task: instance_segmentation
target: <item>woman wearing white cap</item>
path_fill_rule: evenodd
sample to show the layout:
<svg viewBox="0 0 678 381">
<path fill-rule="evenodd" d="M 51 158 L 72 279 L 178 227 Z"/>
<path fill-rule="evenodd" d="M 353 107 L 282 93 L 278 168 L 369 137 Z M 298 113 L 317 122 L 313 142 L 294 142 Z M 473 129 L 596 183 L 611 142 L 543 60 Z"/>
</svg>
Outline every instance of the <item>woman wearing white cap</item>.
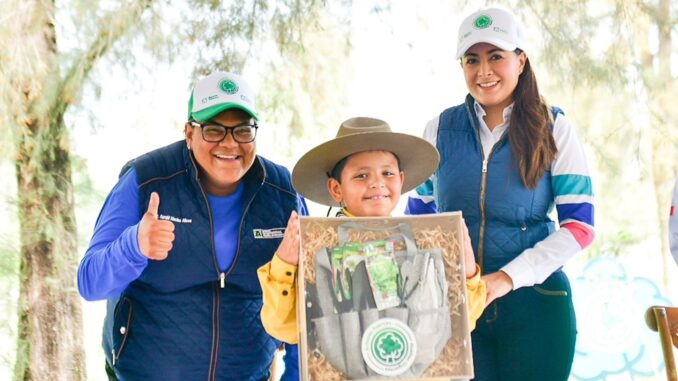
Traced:
<svg viewBox="0 0 678 381">
<path fill-rule="evenodd" d="M 569 282 L 562 269 L 564 263 L 593 241 L 593 197 L 591 181 L 583 149 L 570 122 L 560 109 L 548 106 L 541 96 L 526 52 L 522 27 L 512 14 L 502 9 L 491 8 L 473 13 L 462 22 L 459 31 L 457 53 L 469 92 L 465 103 L 445 110 L 427 125 L 423 136 L 437 147 L 441 155 L 441 163 L 433 177 L 410 197 L 407 210 L 413 214 L 441 211 L 462 210 L 488 290 L 488 305 L 472 335 L 475 373 L 475 380 L 559 381 L 568 379 L 574 353 L 576 326 Z M 548 216 L 555 205 L 560 228 Z"/>
</svg>

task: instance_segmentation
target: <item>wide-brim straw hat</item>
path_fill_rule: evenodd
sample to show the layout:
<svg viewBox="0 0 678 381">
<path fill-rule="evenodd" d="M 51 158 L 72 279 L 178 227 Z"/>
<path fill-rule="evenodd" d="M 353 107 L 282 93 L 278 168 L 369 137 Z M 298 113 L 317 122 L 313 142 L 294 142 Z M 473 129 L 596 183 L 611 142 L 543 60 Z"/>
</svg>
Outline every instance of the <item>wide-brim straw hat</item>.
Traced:
<svg viewBox="0 0 678 381">
<path fill-rule="evenodd" d="M 321 204 L 332 206 L 339 206 L 330 195 L 327 188 L 327 182 L 329 174 L 338 162 L 349 155 L 365 151 L 387 151 L 397 155 L 400 161 L 400 170 L 406 173 L 402 190 L 403 194 L 415 188 L 426 181 L 433 173 L 437 167 L 440 159 L 439 153 L 433 145 L 424 139 L 408 134 L 392 132 L 390 126 L 384 121 L 377 119 L 365 117 L 357 117 L 346 120 L 342 123 L 335 138 L 319 145 L 309 151 L 301 157 L 294 167 L 292 175 L 292 181 L 296 191 L 308 199 Z"/>
</svg>

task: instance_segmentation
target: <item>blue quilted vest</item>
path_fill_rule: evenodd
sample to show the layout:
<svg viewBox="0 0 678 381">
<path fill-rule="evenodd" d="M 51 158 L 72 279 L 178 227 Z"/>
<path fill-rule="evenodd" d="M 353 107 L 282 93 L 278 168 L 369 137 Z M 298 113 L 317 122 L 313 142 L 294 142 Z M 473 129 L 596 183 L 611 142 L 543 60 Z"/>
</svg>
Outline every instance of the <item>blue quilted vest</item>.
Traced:
<svg viewBox="0 0 678 381">
<path fill-rule="evenodd" d="M 439 212 L 461 210 L 468 227 L 477 261 L 485 274 L 497 271 L 525 250 L 532 247 L 555 230 L 554 222 L 548 216 L 554 205 L 550 171 L 546 171 L 535 189 L 528 189 L 522 183 L 507 134 L 495 145 L 485 164 L 479 132 L 479 125 L 474 106 L 474 100 L 469 94 L 464 103 L 441 112 L 437 138 L 437 148 L 441 156 L 440 165 L 435 173 L 434 196 Z M 562 111 L 553 107 L 554 116 Z"/>
<path fill-rule="evenodd" d="M 255 270 L 271 259 L 280 242 L 281 238 L 265 238 L 260 229 L 277 229 L 285 227 L 291 211 L 298 209 L 288 170 L 259 156 L 243 179 L 243 215 L 239 225 L 238 245 L 233 265 L 222 274 L 217 265 L 212 232 L 212 218 L 206 195 L 199 182 L 196 165 L 183 140 L 141 156 L 130 163 L 136 170 L 139 189 L 140 213 L 146 212 L 151 192 L 158 192 L 160 196 L 158 216 L 175 221 L 175 239 L 167 260 L 150 262 L 142 274 L 116 300 L 109 300 L 103 335 L 103 346 L 108 360 L 120 380 L 259 380 L 265 377 L 279 343 L 266 333 L 260 321 L 262 293 Z"/>
</svg>

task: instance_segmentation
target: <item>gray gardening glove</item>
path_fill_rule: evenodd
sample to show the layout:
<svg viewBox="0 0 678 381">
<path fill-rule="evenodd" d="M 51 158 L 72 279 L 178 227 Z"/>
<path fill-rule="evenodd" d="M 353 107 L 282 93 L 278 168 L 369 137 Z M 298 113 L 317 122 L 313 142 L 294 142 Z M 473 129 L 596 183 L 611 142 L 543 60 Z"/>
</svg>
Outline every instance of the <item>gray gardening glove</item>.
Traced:
<svg viewBox="0 0 678 381">
<path fill-rule="evenodd" d="M 439 273 L 434 258 L 429 252 L 415 256 L 413 260 L 408 260 L 403 263 L 401 267 L 401 275 L 403 279 L 403 297 L 408 308 L 413 310 L 420 311 L 441 307 L 446 293 L 446 286 L 442 288 L 439 278 Z M 444 269 L 442 269 L 443 279 L 444 281 Z"/>
<path fill-rule="evenodd" d="M 413 260 L 405 261 L 401 268 L 401 274 L 403 278 L 403 295 L 409 311 L 409 326 L 414 332 L 417 340 L 418 348 L 415 364 L 425 368 L 434 361 L 451 334 L 449 312 L 447 308 L 447 287 L 442 260 L 439 255 L 433 255 L 428 252 L 424 253 L 416 255 Z"/>
<path fill-rule="evenodd" d="M 427 253 L 418 257 L 425 257 L 421 262 L 419 271 L 417 271 L 419 278 L 414 289 L 406 300 L 408 308 L 418 311 L 423 311 L 437 308 L 442 306 L 443 302 L 443 291 L 438 280 L 438 273 L 436 269 L 434 258 Z"/>
<path fill-rule="evenodd" d="M 442 302 L 441 307 L 448 306 L 448 289 L 447 276 L 446 278 L 444 263 L 441 256 L 437 256 L 435 259 L 435 266 L 437 274 L 437 279 L 439 286 L 440 290 L 442 290 Z"/>
<path fill-rule="evenodd" d="M 424 270 L 425 260 L 426 253 L 422 255 L 416 255 L 404 261 L 400 268 L 400 272 L 402 280 L 402 298 L 405 303 L 411 298 L 414 291 L 417 287 L 422 274 Z"/>
</svg>

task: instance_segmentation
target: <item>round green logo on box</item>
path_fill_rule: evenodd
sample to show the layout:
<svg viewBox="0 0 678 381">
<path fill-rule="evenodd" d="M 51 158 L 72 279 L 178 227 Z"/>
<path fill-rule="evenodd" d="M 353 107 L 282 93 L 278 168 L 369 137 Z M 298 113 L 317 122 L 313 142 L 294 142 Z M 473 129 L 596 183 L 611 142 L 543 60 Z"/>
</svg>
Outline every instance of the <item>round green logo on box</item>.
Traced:
<svg viewBox="0 0 678 381">
<path fill-rule="evenodd" d="M 384 318 L 376 321 L 368 327 L 362 337 L 361 348 L 363 357 L 368 367 L 378 374 L 386 376 L 396 376 L 401 374 L 408 370 L 413 363 L 417 352 L 416 340 L 413 331 L 405 324 L 398 320 L 390 318 Z"/>
</svg>

